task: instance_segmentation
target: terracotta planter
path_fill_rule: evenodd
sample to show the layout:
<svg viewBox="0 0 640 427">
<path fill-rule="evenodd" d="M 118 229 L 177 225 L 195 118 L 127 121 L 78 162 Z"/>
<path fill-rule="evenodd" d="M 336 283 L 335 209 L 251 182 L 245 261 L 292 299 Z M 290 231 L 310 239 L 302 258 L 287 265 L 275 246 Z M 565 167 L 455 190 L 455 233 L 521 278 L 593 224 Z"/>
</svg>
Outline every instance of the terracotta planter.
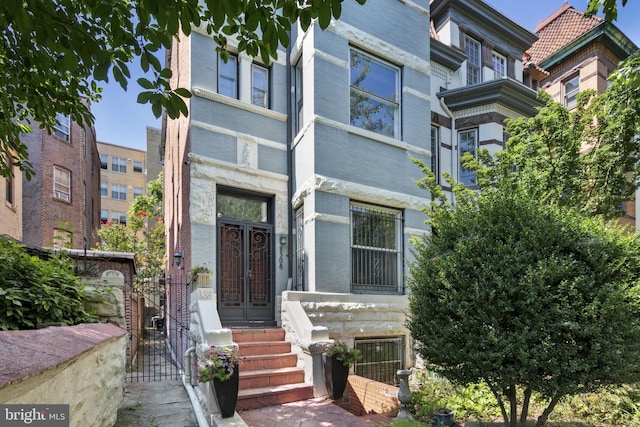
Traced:
<svg viewBox="0 0 640 427">
<path fill-rule="evenodd" d="M 330 397 L 334 400 L 341 399 L 345 391 L 349 372 L 349 367 L 342 364 L 342 361 L 337 360 L 335 356 L 329 356 L 325 353 L 322 353 L 322 358 L 324 370 L 325 384 Z"/>
<path fill-rule="evenodd" d="M 234 372 L 229 380 L 225 381 L 221 381 L 217 379 L 213 379 L 213 391 L 219 406 L 222 418 L 226 418 L 233 417 L 237 403 L 239 382 L 239 368 L 237 363 L 234 368 Z"/>
</svg>

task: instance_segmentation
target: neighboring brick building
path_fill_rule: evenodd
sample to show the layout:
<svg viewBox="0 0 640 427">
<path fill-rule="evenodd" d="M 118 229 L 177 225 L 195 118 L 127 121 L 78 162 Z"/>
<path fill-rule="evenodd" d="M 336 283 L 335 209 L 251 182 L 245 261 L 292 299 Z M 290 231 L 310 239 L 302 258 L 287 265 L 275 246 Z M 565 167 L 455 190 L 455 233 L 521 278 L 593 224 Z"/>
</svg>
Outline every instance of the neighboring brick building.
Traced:
<svg viewBox="0 0 640 427">
<path fill-rule="evenodd" d="M 126 224 L 129 206 L 135 197 L 146 193 L 147 175 L 147 155 L 146 151 L 121 146 L 103 142 L 96 143 L 100 154 L 100 193 L 101 199 L 100 222 L 103 224 L 108 222 Z"/>
<path fill-rule="evenodd" d="M 22 200 L 25 207 L 22 212 L 23 224 L 23 241 L 28 244 L 43 247 L 69 247 L 78 249 L 91 248 L 96 244 L 99 221 L 100 201 L 99 195 L 100 169 L 95 129 L 89 126 L 82 127 L 72 121 L 69 116 L 58 115 L 59 123 L 52 135 L 38 128 L 37 124 L 32 125 L 33 131 L 20 139 L 28 147 L 29 159 L 33 166 L 35 174 L 30 181 L 23 179 L 23 189 Z"/>
<path fill-rule="evenodd" d="M 555 100 L 572 110 L 577 104 L 577 96 L 579 92 L 589 89 L 593 89 L 602 94 L 608 86 L 607 79 L 621 61 L 637 51 L 638 47 L 614 25 L 596 16 L 586 17 L 583 12 L 577 10 L 566 3 L 540 23 L 535 30 L 538 40 L 525 52 L 524 59 L 528 66 L 525 68 L 526 79 L 534 89 L 543 89 Z M 625 203 L 626 214 L 621 222 L 635 225 L 635 230 L 639 231 L 636 216 L 638 196 L 635 202 Z"/>
</svg>

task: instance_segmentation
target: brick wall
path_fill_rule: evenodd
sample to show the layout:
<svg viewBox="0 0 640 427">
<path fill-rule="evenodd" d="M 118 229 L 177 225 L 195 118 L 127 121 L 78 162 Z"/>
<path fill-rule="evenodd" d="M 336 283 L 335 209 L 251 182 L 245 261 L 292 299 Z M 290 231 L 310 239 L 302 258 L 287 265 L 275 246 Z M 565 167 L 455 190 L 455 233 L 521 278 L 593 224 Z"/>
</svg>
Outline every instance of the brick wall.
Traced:
<svg viewBox="0 0 640 427">
<path fill-rule="evenodd" d="M 346 389 L 343 398 L 335 403 L 357 416 L 361 416 L 373 413 L 379 414 L 383 414 L 395 417 L 399 409 L 399 404 L 397 398 L 399 388 L 394 386 L 379 382 L 356 375 L 349 375 Z"/>
</svg>

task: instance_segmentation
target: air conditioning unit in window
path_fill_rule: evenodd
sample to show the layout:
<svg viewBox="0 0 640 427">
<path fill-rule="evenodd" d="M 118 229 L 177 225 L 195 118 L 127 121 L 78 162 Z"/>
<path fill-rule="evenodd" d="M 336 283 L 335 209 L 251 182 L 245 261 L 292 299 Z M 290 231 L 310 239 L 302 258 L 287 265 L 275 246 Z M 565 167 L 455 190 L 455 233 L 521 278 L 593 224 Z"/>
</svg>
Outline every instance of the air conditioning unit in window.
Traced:
<svg viewBox="0 0 640 427">
<path fill-rule="evenodd" d="M 66 193 L 56 190 L 54 193 L 54 197 L 67 201 L 70 201 L 70 195 L 67 193 Z"/>
</svg>

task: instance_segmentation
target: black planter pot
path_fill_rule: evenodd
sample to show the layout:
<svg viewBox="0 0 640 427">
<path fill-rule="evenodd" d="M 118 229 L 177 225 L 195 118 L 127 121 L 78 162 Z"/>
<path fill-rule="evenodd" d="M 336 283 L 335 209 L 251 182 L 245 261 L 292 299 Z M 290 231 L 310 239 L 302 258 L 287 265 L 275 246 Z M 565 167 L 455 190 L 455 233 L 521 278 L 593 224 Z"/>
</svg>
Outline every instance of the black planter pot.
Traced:
<svg viewBox="0 0 640 427">
<path fill-rule="evenodd" d="M 433 421 L 433 425 L 437 427 L 448 426 L 452 426 L 453 422 L 454 412 L 451 410 L 444 410 L 435 413 Z"/>
<path fill-rule="evenodd" d="M 239 382 L 239 368 L 237 363 L 234 368 L 234 372 L 229 380 L 225 381 L 221 381 L 217 379 L 213 379 L 213 391 L 220 409 L 222 418 L 226 418 L 233 417 L 237 403 Z"/>
<path fill-rule="evenodd" d="M 349 372 L 349 367 L 345 365 L 334 356 L 329 356 L 323 352 L 322 357 L 324 369 L 325 383 L 330 397 L 334 400 L 341 399 L 345 391 Z"/>
</svg>

